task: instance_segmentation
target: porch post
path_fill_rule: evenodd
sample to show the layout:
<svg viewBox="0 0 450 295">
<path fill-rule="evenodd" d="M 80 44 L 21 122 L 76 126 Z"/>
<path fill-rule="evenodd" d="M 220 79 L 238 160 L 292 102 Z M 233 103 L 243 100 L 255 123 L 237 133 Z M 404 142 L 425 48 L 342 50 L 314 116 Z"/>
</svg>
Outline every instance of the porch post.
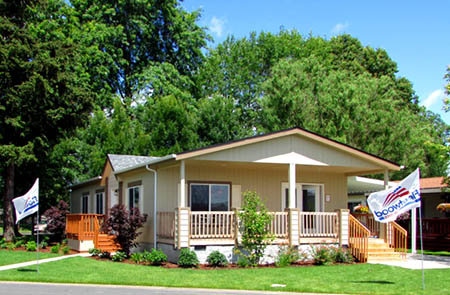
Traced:
<svg viewBox="0 0 450 295">
<path fill-rule="evenodd" d="M 295 208 L 296 185 L 296 167 L 295 163 L 290 163 L 289 166 L 289 201 L 288 208 Z"/>
<path fill-rule="evenodd" d="M 185 248 L 190 246 L 190 208 L 178 208 L 175 213 L 176 218 L 175 245 L 177 249 Z"/>
<path fill-rule="evenodd" d="M 344 246 L 348 246 L 349 238 L 349 209 L 339 209 L 335 210 L 338 216 L 338 225 L 339 245 L 340 247 Z"/>
<path fill-rule="evenodd" d="M 300 214 L 299 209 L 297 208 L 286 208 L 286 210 L 288 214 L 288 224 L 289 242 L 289 246 L 297 246 L 300 244 L 299 231 L 300 231 L 299 227 L 300 221 L 299 222 Z"/>
<path fill-rule="evenodd" d="M 180 171 L 180 190 L 179 203 L 179 207 L 184 208 L 186 207 L 186 191 L 185 180 L 185 161 L 183 160 L 181 160 Z"/>
</svg>

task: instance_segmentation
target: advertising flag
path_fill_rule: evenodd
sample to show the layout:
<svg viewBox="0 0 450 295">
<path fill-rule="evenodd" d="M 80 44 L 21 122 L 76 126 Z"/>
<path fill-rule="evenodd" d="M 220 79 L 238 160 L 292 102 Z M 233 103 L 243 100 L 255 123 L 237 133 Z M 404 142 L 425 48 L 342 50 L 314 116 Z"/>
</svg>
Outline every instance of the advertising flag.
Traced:
<svg viewBox="0 0 450 295">
<path fill-rule="evenodd" d="M 22 219 L 38 211 L 39 203 L 39 179 L 37 178 L 34 184 L 30 190 L 24 195 L 16 198 L 12 200 L 15 208 L 16 216 L 16 224 Z"/>
<path fill-rule="evenodd" d="M 419 176 L 419 169 L 417 169 L 397 185 L 390 189 L 370 194 L 367 200 L 370 209 L 374 215 L 375 220 L 379 222 L 386 223 L 396 220 L 397 216 L 414 208 L 420 207 L 421 205 L 420 187 Z"/>
</svg>

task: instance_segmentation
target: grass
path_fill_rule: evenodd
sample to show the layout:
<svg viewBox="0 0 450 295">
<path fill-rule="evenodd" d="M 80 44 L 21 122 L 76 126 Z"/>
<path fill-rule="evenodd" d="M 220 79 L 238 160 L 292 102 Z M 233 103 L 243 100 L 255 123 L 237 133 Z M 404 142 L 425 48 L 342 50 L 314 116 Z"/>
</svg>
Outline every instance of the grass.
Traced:
<svg viewBox="0 0 450 295">
<path fill-rule="evenodd" d="M 1 250 L 0 251 L 0 266 L 5 265 L 19 263 L 29 261 L 36 260 L 37 256 L 36 252 L 17 251 Z M 60 254 L 44 253 L 39 253 L 39 259 L 51 258 L 52 257 L 61 256 Z"/>
<path fill-rule="evenodd" d="M 422 294 L 421 270 L 412 270 L 389 266 L 365 264 L 302 267 L 207 270 L 179 269 L 170 269 L 110 262 L 80 257 L 75 257 L 48 263 L 40 265 L 40 274 L 33 272 L 31 267 L 0 272 L 0 280 L 7 281 L 30 281 L 68 283 L 81 283 L 152 286 L 183 287 L 258 290 L 294 291 L 301 292 L 325 293 L 370 294 L 400 294 L 405 295 Z M 426 282 L 426 295 L 450 294 L 450 269 L 425 270 Z M 285 288 L 272 288 L 271 284 L 286 284 Z"/>
<path fill-rule="evenodd" d="M 446 251 L 436 251 L 425 250 L 424 249 L 423 254 L 428 255 L 447 256 L 450 256 L 450 252 Z M 423 252 L 420 250 L 416 250 L 417 254 L 421 254 Z M 408 253 L 411 253 L 411 249 L 408 249 Z"/>
</svg>

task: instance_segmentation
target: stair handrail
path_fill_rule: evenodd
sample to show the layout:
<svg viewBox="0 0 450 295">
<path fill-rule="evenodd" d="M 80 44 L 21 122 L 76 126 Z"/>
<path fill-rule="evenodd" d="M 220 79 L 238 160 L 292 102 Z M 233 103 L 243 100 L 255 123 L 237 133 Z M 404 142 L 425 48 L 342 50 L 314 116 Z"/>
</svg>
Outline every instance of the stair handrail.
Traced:
<svg viewBox="0 0 450 295">
<path fill-rule="evenodd" d="M 351 254 L 355 257 L 361 262 L 366 262 L 368 257 L 368 245 L 369 241 L 368 240 L 370 236 L 370 230 L 366 227 L 356 218 L 350 214 L 349 217 L 349 247 Z"/>
<path fill-rule="evenodd" d="M 400 254 L 402 258 L 406 258 L 407 248 L 407 230 L 402 227 L 397 223 L 394 221 L 387 224 L 386 225 L 386 237 L 385 241 L 389 244 L 390 247 L 394 249 L 395 252 L 400 252 Z"/>
</svg>

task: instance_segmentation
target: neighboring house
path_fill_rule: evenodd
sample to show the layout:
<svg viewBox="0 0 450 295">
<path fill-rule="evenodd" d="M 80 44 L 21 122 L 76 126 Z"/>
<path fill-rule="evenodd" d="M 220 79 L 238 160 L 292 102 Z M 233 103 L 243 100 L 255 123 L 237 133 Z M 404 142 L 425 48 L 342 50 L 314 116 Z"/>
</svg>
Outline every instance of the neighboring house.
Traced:
<svg viewBox="0 0 450 295">
<path fill-rule="evenodd" d="M 113 158 L 109 155 L 99 184 L 107 194 L 117 187 L 117 202 L 123 204 L 128 208 L 138 207 L 149 216 L 139 242 L 143 248 L 159 247 L 173 259 L 180 248 L 190 247 L 197 251 L 201 262 L 213 250 L 220 250 L 230 258 L 234 246 L 239 243 L 239 232 L 237 226 L 237 211 L 242 206 L 243 192 L 250 190 L 258 193 L 274 218 L 270 230 L 275 235 L 274 247 L 280 244 L 309 248 L 309 244 L 332 244 L 349 245 L 349 219 L 347 207 L 347 176 L 383 173 L 399 170 L 400 166 L 395 163 L 300 128 L 294 128 L 281 131 L 247 138 L 158 158 L 140 158 L 141 162 L 120 168 L 116 167 Z M 81 212 L 79 204 L 83 203 L 83 189 L 88 193 L 88 186 L 77 184 L 72 187 L 72 212 Z M 109 193 L 106 197 L 105 207 L 110 208 L 115 202 Z M 90 182 L 89 195 L 101 189 L 95 187 L 99 182 Z"/>
</svg>

